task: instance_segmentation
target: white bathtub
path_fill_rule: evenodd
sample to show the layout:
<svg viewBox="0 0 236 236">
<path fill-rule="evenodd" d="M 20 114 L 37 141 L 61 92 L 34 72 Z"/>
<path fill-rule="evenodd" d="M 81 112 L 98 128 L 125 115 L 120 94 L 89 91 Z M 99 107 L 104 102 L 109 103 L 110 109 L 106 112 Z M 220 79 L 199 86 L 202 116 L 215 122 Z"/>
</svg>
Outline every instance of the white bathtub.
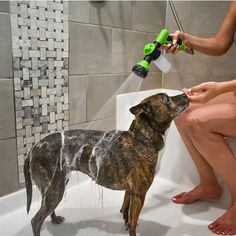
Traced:
<svg viewBox="0 0 236 236">
<path fill-rule="evenodd" d="M 187 190 L 197 184 L 198 178 L 196 171 L 190 159 L 173 123 L 169 130 L 161 163 L 161 167 L 148 193 L 139 221 L 139 225 L 137 228 L 137 235 L 148 236 L 207 236 L 214 235 L 207 229 L 207 225 L 223 213 L 229 203 L 229 196 L 226 192 L 219 202 L 197 202 L 187 206 L 172 204 L 171 199 L 173 195 L 179 192 Z M 41 236 L 113 236 L 123 236 L 128 235 L 125 229 L 121 215 L 119 211 L 122 203 L 123 191 L 114 191 L 100 188 L 84 175 L 75 173 L 72 176 L 64 198 L 58 207 L 56 213 L 66 217 L 66 221 L 60 225 L 51 225 L 49 217 L 45 222 L 42 228 Z M 24 190 L 0 198 L 0 236 L 32 236 L 30 220 L 39 208 L 40 193 L 34 188 L 34 197 L 33 202 L 29 216 L 26 215 L 25 206 L 26 202 Z M 128 110 L 129 108 L 137 103 L 145 97 L 158 92 L 166 92 L 171 95 L 179 94 L 179 91 L 167 90 L 151 90 L 149 91 L 120 95 L 117 98 L 117 129 L 126 130 L 132 120 L 132 116 Z"/>
</svg>

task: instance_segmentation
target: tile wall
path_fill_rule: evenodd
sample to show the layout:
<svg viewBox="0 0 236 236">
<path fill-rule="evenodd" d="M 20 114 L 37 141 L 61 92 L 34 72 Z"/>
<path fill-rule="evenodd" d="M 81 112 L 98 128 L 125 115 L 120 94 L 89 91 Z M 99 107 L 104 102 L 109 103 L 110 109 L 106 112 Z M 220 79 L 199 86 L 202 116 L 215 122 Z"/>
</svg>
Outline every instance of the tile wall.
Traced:
<svg viewBox="0 0 236 236">
<path fill-rule="evenodd" d="M 0 196 L 10 193 L 18 189 L 18 166 L 17 159 L 16 140 L 15 121 L 15 117 L 13 83 L 12 58 L 12 52 L 10 15 L 10 11 L 9 2 L 5 1 L 1 1 L 0 4 L 0 70 L 0 154 Z"/>
<path fill-rule="evenodd" d="M 144 45 L 154 39 L 159 30 L 165 26 L 165 21 L 166 1 L 108 1 L 100 4 L 89 1 L 69 1 L 69 22 L 70 44 L 69 79 L 69 84 L 70 128 L 82 128 L 91 127 L 91 120 L 93 128 L 109 130 L 115 128 L 114 110 L 108 115 L 97 118 L 96 114 L 104 107 L 112 96 L 124 82 L 130 74 L 133 66 L 143 58 L 142 53 Z M 159 88 L 161 87 L 161 74 L 156 68 L 152 68 L 147 79 L 145 79 L 140 90 Z M 120 89 L 121 92 L 127 92 L 127 90 Z"/>
<path fill-rule="evenodd" d="M 0 196 L 16 191 L 24 183 L 22 169 L 25 156 L 32 144 L 50 132 L 70 128 L 86 128 L 94 123 L 93 120 L 97 113 L 126 79 L 130 74 L 132 66 L 141 59 L 143 46 L 154 39 L 159 30 L 165 26 L 165 19 L 167 19 L 166 26 L 171 32 L 177 28 L 169 7 L 164 1 L 112 1 L 101 4 L 92 3 L 88 1 L 69 1 L 69 28 L 68 21 L 67 3 L 59 1 L 11 1 L 11 7 L 8 1 L 0 1 L 0 127 L 0 177 Z M 163 84 L 165 88 L 179 89 L 197 84 L 204 81 L 215 80 L 220 81 L 235 78 L 236 73 L 234 63 L 235 46 L 227 55 L 218 58 L 205 56 L 197 54 L 190 56 L 180 53 L 176 57 L 168 56 L 173 66 L 171 73 L 163 76 Z M 199 35 L 208 36 L 213 35 L 217 30 L 229 6 L 229 2 L 175 1 L 175 5 L 181 21 L 186 32 Z M 152 67 L 149 78 L 143 81 L 142 90 L 157 88 L 162 86 L 162 75 L 156 68 Z M 93 127 L 106 130 L 113 129 L 115 125 L 114 112 L 108 116 L 99 118 Z M 69 52 L 70 59 L 68 64 Z"/>
<path fill-rule="evenodd" d="M 235 79 L 236 74 L 235 59 L 236 47 L 233 45 L 229 52 L 225 55 L 220 57 L 213 57 L 200 54 L 196 52 L 193 56 L 182 53 L 179 53 L 175 56 L 170 55 L 168 58 L 173 66 L 171 72 L 163 76 L 163 85 L 165 88 L 178 89 L 185 87 L 189 87 L 208 81 L 222 81 Z M 231 1 L 175 1 L 174 3 L 181 22 L 186 33 L 207 37 L 214 35 L 218 30 L 227 12 L 230 2 Z M 174 19 L 171 11 L 169 5 L 167 5 L 167 20 L 166 24 L 171 33 L 178 29 Z"/>
</svg>

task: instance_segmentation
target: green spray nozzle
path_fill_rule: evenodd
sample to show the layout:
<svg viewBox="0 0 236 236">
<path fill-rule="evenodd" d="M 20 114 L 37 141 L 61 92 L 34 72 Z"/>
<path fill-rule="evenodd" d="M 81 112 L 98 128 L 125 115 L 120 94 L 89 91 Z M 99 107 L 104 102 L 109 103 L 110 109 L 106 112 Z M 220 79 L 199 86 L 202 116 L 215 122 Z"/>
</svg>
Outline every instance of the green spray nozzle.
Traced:
<svg viewBox="0 0 236 236">
<path fill-rule="evenodd" d="M 133 67 L 132 71 L 137 75 L 142 78 L 144 78 L 147 76 L 149 69 L 151 61 L 155 61 L 159 58 L 161 54 L 160 47 L 165 44 L 173 44 L 173 36 L 168 33 L 170 32 L 166 29 L 162 29 L 158 35 L 156 37 L 154 42 L 146 44 L 143 50 L 144 58 L 143 60 L 139 62 Z M 177 42 L 179 51 L 180 50 L 186 50 L 186 46 L 183 41 L 179 40 Z"/>
</svg>

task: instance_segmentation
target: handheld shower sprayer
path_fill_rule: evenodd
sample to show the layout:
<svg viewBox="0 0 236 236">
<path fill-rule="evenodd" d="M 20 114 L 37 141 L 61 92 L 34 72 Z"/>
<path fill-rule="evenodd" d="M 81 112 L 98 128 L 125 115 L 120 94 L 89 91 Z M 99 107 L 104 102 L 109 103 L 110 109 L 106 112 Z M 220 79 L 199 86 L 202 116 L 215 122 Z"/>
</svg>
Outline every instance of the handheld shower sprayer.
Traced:
<svg viewBox="0 0 236 236">
<path fill-rule="evenodd" d="M 149 70 L 150 64 L 153 60 L 153 62 L 162 72 L 166 73 L 171 69 L 171 65 L 163 55 L 161 54 L 160 47 L 165 44 L 172 44 L 173 42 L 173 38 L 169 33 L 167 29 L 162 29 L 158 35 L 157 35 L 155 40 L 153 43 L 149 43 L 145 45 L 143 52 L 144 56 L 143 60 L 137 63 L 132 69 L 133 72 L 138 76 L 144 79 L 147 75 Z M 179 39 L 177 42 L 179 51 L 180 50 L 187 50 L 186 45 Z"/>
</svg>

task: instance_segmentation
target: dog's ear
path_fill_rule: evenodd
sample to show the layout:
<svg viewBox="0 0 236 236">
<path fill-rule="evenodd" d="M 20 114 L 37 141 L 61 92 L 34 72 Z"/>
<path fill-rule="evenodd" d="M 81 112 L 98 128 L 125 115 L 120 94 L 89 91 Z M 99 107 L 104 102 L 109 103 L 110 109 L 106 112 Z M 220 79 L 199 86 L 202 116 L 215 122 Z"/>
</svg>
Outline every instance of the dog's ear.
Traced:
<svg viewBox="0 0 236 236">
<path fill-rule="evenodd" d="M 140 103 L 141 104 L 139 104 L 135 106 L 131 107 L 129 111 L 133 114 L 136 115 L 141 114 L 143 111 L 143 107 L 144 105 Z"/>
<path fill-rule="evenodd" d="M 146 101 L 145 103 L 141 103 L 135 106 L 130 108 L 130 112 L 135 115 L 140 115 L 138 114 L 144 113 L 149 116 L 151 115 L 152 111 L 151 107 Z"/>
</svg>

